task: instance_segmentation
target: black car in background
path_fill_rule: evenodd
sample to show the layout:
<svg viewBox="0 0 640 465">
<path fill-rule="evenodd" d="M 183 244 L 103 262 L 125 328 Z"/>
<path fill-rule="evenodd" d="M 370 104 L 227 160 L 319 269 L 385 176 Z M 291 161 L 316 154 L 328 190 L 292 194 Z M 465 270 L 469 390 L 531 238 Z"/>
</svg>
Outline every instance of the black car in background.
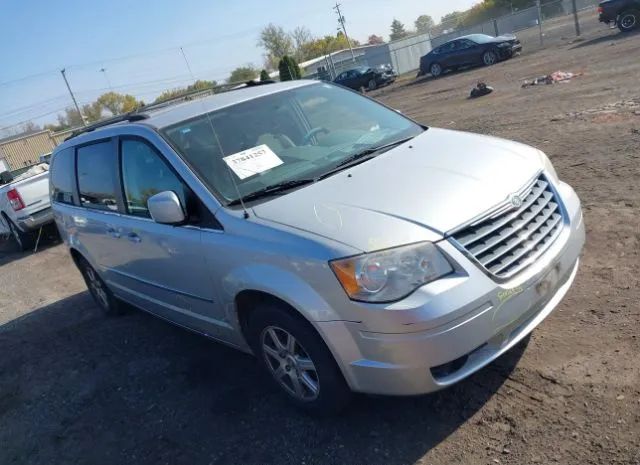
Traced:
<svg viewBox="0 0 640 465">
<path fill-rule="evenodd" d="M 395 74 L 390 74 L 386 71 L 381 70 L 368 67 L 360 67 L 348 70 L 341 73 L 335 78 L 334 82 L 343 86 L 356 90 L 364 88 L 368 90 L 373 90 L 380 86 L 388 84 L 395 80 Z"/>
<path fill-rule="evenodd" d="M 604 0 L 599 3 L 598 11 L 600 21 L 608 24 L 613 23 L 623 32 L 628 32 L 640 28 L 640 0 Z"/>
<path fill-rule="evenodd" d="M 454 39 L 439 46 L 420 59 L 420 71 L 418 76 L 430 74 L 435 78 L 439 77 L 446 70 L 454 70 L 462 67 L 478 65 L 490 66 L 502 60 L 510 58 L 523 49 L 519 40 L 514 36 L 501 36 L 497 37 L 481 34 L 473 34 Z"/>
</svg>

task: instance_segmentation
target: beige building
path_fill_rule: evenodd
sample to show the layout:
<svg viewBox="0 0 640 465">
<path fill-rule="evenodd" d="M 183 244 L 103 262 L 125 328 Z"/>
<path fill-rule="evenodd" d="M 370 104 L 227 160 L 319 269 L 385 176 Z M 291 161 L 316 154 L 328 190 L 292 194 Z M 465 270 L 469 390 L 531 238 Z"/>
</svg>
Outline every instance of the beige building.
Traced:
<svg viewBox="0 0 640 465">
<path fill-rule="evenodd" d="M 30 166 L 39 162 L 40 155 L 49 153 L 68 136 L 67 132 L 54 134 L 47 130 L 43 130 L 35 133 L 0 139 L 0 166 L 6 166 L 12 171 Z"/>
</svg>

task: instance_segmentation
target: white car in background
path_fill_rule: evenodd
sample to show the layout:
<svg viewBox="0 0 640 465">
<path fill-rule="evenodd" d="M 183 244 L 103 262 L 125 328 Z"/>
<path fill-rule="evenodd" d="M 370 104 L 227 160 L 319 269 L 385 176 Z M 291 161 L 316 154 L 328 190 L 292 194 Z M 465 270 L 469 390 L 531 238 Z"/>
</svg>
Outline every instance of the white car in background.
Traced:
<svg viewBox="0 0 640 465">
<path fill-rule="evenodd" d="M 50 206 L 49 195 L 49 177 L 48 164 L 43 163 L 35 166 L 14 179 L 6 172 L 2 173 L 5 184 L 0 180 L 0 233 L 9 233 L 21 251 L 29 250 L 33 245 L 36 231 L 41 227 L 53 222 L 53 214 Z"/>
</svg>

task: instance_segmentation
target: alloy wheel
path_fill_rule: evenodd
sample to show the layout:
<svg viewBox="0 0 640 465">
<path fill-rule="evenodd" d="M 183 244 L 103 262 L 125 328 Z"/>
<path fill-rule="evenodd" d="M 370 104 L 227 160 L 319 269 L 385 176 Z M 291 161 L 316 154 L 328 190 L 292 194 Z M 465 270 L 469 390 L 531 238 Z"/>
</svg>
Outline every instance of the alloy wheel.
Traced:
<svg viewBox="0 0 640 465">
<path fill-rule="evenodd" d="M 496 63 L 497 59 L 497 57 L 495 53 L 491 51 L 487 51 L 483 56 L 483 61 L 485 65 L 490 66 Z"/>
<path fill-rule="evenodd" d="M 623 29 L 628 30 L 632 29 L 636 24 L 637 19 L 635 15 L 631 13 L 627 13 L 621 18 L 620 19 L 620 25 L 621 25 Z"/>
<path fill-rule="evenodd" d="M 91 267 L 87 266 L 85 269 L 85 274 L 87 278 L 89 290 L 96 299 L 99 305 L 104 309 L 109 309 L 109 301 L 107 293 L 105 289 L 102 281 Z"/>
<path fill-rule="evenodd" d="M 442 70 L 441 66 L 440 65 L 436 63 L 431 66 L 430 71 L 433 77 L 437 77 L 441 74 Z"/>
<path fill-rule="evenodd" d="M 261 337 L 262 352 L 270 372 L 277 382 L 291 395 L 301 401 L 313 401 L 318 397 L 320 390 L 319 378 L 314 363 L 304 348 L 296 338 L 286 330 L 276 326 L 268 326 L 263 331 Z"/>
</svg>

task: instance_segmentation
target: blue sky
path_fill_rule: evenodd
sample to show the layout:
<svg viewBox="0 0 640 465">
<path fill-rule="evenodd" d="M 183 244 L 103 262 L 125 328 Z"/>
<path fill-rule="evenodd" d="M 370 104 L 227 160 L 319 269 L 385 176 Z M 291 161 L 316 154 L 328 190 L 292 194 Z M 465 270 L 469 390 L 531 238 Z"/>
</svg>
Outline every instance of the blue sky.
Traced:
<svg viewBox="0 0 640 465">
<path fill-rule="evenodd" d="M 72 104 L 58 70 L 64 68 L 80 103 L 87 103 L 111 88 L 116 91 L 131 94 L 148 101 L 165 89 L 188 85 L 192 80 L 179 50 L 182 45 L 197 79 L 224 80 L 235 66 L 251 63 L 261 67 L 263 50 L 256 45 L 260 29 L 270 22 L 292 29 L 298 26 L 305 26 L 318 36 L 335 33 L 337 25 L 332 0 L 315 0 L 311 2 L 296 0 L 261 1 L 163 0 L 149 1 L 115 0 L 100 2 L 68 0 L 64 2 L 3 0 L 0 28 L 1 57 L 0 78 L 0 129 L 31 118 L 40 123 L 55 120 L 56 111 Z M 429 14 L 437 20 L 448 12 L 467 8 L 478 0 L 341 0 L 349 34 L 363 42 L 371 33 L 388 37 L 391 20 L 396 17 L 409 28 L 419 14 Z"/>
</svg>

